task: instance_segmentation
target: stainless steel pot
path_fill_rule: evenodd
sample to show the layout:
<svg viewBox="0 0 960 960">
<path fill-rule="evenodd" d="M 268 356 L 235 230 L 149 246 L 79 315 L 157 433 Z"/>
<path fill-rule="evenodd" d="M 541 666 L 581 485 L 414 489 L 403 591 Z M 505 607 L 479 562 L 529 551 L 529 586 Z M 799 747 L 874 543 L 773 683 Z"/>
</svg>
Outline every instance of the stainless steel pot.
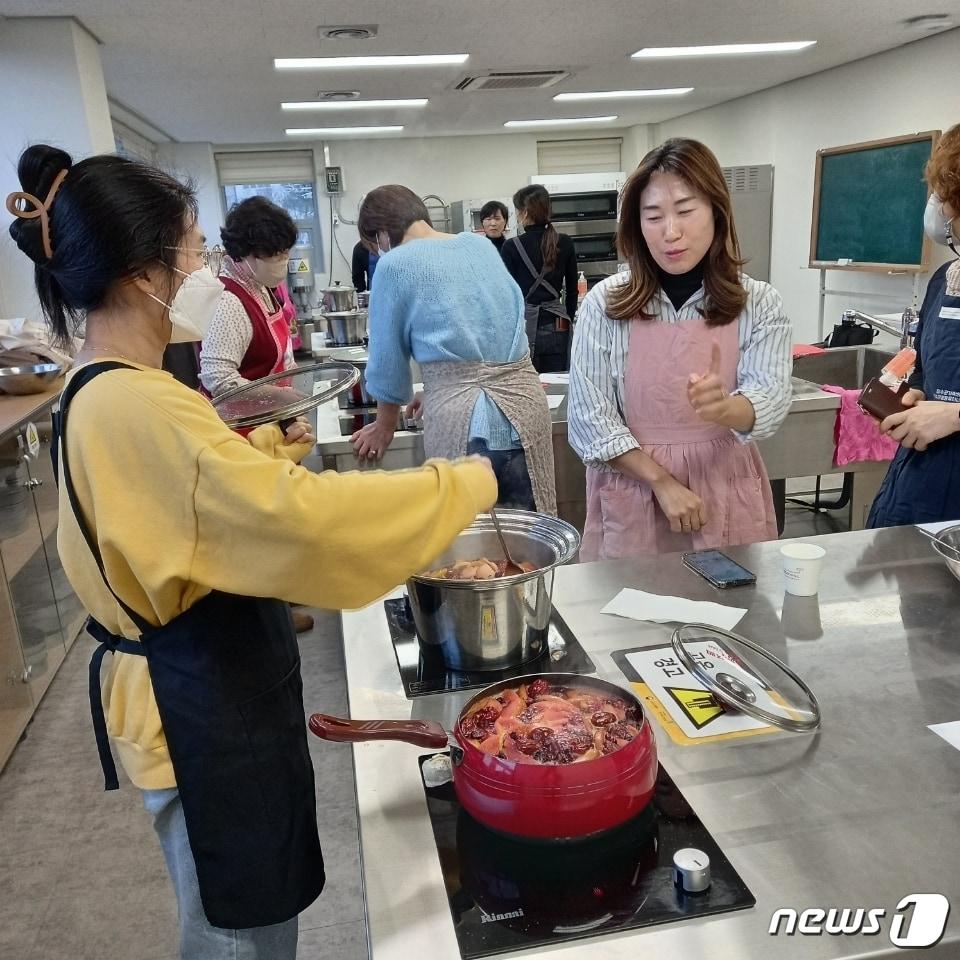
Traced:
<svg viewBox="0 0 960 960">
<path fill-rule="evenodd" d="M 497 510 L 509 551 L 516 561 L 536 564 L 535 572 L 487 581 L 452 581 L 416 575 L 406 582 L 414 620 L 422 643 L 438 646 L 448 668 L 456 670 L 497 670 L 534 660 L 546 649 L 552 602 L 553 570 L 572 559 L 579 550 L 580 536 L 574 527 L 558 518 L 527 511 Z M 454 541 L 449 549 L 429 566 L 435 570 L 461 560 L 503 557 L 490 515 L 482 515 Z"/>
<path fill-rule="evenodd" d="M 351 286 L 342 286 L 338 283 L 331 287 L 321 289 L 321 303 L 324 313 L 332 313 L 352 311 L 355 307 L 354 301 L 355 289 Z"/>
<path fill-rule="evenodd" d="M 324 317 L 328 327 L 328 336 L 334 345 L 352 345 L 361 344 L 367 335 L 367 311 L 351 310 L 350 311 L 325 313 Z"/>
</svg>

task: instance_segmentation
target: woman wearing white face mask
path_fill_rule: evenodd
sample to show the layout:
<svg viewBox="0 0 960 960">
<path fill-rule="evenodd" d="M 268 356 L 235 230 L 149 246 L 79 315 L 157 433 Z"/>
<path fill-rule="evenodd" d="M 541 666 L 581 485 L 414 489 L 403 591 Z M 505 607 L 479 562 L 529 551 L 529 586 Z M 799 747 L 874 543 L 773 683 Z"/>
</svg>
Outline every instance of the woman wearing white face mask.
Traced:
<svg viewBox="0 0 960 960">
<path fill-rule="evenodd" d="M 91 710 L 107 790 L 118 786 L 110 743 L 152 817 L 179 901 L 180 958 L 212 960 L 294 960 L 298 914 L 318 896 L 324 883 L 313 774 L 307 747 L 298 650 L 287 602 L 300 602 L 330 609 L 363 607 L 433 561 L 497 494 L 492 471 L 480 459 L 393 473 L 315 474 L 292 463 L 314 443 L 304 425 L 259 427 L 245 439 L 225 426 L 207 400 L 159 368 L 170 339 L 202 336 L 223 292 L 208 268 L 192 191 L 156 169 L 116 156 L 93 156 L 73 165 L 66 152 L 40 144 L 25 151 L 17 168 L 22 190 L 7 197 L 11 238 L 35 266 L 37 294 L 56 341 L 64 341 L 85 321 L 87 337 L 65 387 L 56 419 L 60 509 L 57 547 L 70 583 L 91 617 L 87 628 L 99 645 L 91 663 Z M 101 661 L 106 650 L 113 655 L 101 687 Z"/>
<path fill-rule="evenodd" d="M 917 363 L 902 403 L 906 409 L 883 420 L 881 430 L 901 444 L 871 510 L 868 527 L 879 527 L 960 519 L 960 316 L 960 259 L 955 259 L 942 266 L 931 276 L 921 310 L 916 339 Z M 959 256 L 960 240 L 960 125 L 953 126 L 938 142 L 925 172 L 932 193 L 924 218 L 924 228 L 930 238 Z"/>
<path fill-rule="evenodd" d="M 294 366 L 292 335 L 296 321 L 296 311 L 287 293 L 285 284 L 289 253 L 296 241 L 297 231 L 289 213 L 260 195 L 243 200 L 229 211 L 220 235 L 226 252 L 220 271 L 220 279 L 226 291 L 202 344 L 200 358 L 200 381 L 208 395 L 216 396 L 233 387 Z"/>
</svg>

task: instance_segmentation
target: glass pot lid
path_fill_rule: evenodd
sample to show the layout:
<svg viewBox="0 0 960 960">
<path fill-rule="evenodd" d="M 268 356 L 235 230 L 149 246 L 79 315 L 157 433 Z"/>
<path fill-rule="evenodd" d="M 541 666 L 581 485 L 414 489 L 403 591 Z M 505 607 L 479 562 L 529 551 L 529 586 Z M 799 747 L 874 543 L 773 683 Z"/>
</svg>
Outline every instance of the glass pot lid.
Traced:
<svg viewBox="0 0 960 960">
<path fill-rule="evenodd" d="M 211 402 L 226 425 L 232 428 L 247 428 L 294 418 L 334 398 L 357 383 L 361 375 L 358 368 L 349 363 L 328 361 L 300 366 L 263 377 L 227 391 Z"/>
<path fill-rule="evenodd" d="M 672 637 L 672 646 L 681 663 L 723 704 L 770 724 L 792 731 L 811 731 L 820 725 L 821 715 L 817 698 L 803 680 L 783 662 L 748 638 L 706 624 L 684 624 L 677 628 Z"/>
</svg>

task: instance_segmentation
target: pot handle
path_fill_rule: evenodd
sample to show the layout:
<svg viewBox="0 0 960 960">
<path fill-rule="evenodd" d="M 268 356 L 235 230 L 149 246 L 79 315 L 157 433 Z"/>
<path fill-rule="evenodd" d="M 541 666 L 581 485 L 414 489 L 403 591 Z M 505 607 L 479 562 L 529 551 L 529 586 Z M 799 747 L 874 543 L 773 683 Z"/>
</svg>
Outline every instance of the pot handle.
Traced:
<svg viewBox="0 0 960 960">
<path fill-rule="evenodd" d="M 448 746 L 448 734 L 438 722 L 421 720 L 397 721 L 372 721 L 350 720 L 316 713 L 310 716 L 308 724 L 311 732 L 322 739 L 339 742 L 362 742 L 376 740 L 396 740 L 427 748 L 442 748 Z"/>
</svg>

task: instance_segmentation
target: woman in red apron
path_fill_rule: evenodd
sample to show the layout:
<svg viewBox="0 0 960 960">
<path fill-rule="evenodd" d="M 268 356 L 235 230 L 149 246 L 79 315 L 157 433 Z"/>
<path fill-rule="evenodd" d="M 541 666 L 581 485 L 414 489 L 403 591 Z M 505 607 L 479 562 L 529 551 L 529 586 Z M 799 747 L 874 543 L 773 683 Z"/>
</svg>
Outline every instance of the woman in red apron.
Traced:
<svg viewBox="0 0 960 960">
<path fill-rule="evenodd" d="M 581 555 L 585 560 L 718 547 L 777 538 L 777 529 L 768 478 L 754 440 L 773 434 L 785 416 L 790 404 L 791 331 L 779 296 L 773 288 L 740 273 L 741 262 L 728 192 L 719 164 L 709 148 L 693 140 L 670 140 L 647 155 L 624 189 L 618 235 L 619 251 L 631 268 L 595 286 L 581 307 L 571 363 L 569 440 L 587 465 L 587 518 Z"/>
<path fill-rule="evenodd" d="M 287 212 L 263 197 L 257 196 L 243 201 L 229 210 L 221 236 L 226 255 L 220 267 L 219 278 L 225 290 L 214 318 L 203 339 L 200 352 L 201 392 L 211 398 L 244 383 L 294 367 L 292 332 L 296 330 L 296 310 L 288 295 L 285 279 L 287 275 L 289 252 L 296 241 L 296 227 Z M 293 610 L 294 625 L 298 634 L 312 629 L 315 620 L 303 611 Z M 244 436 L 250 431 L 239 430 Z"/>
<path fill-rule="evenodd" d="M 296 310 L 288 296 L 285 283 L 289 252 L 296 242 L 297 230 L 288 213 L 265 198 L 257 196 L 243 201 L 229 211 L 221 236 L 226 253 L 219 276 L 226 291 L 202 344 L 200 358 L 200 377 L 203 390 L 209 396 L 216 396 L 233 387 L 294 366 L 292 332 L 296 330 Z"/>
</svg>

